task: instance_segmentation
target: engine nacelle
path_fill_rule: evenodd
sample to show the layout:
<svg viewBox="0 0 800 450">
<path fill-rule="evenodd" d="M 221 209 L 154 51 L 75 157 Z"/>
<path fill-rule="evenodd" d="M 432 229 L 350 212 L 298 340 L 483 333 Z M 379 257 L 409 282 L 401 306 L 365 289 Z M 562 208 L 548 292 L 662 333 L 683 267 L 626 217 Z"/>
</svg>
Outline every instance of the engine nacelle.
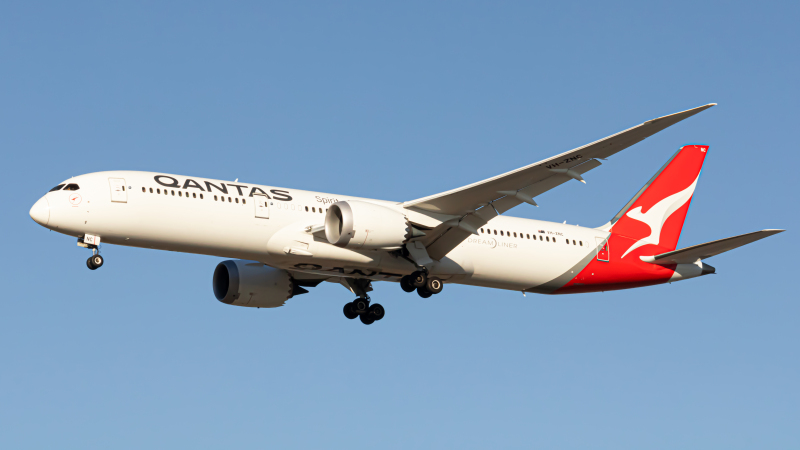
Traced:
<svg viewBox="0 0 800 450">
<path fill-rule="evenodd" d="M 239 306 L 271 308 L 282 306 L 286 301 L 293 296 L 297 288 L 288 272 L 284 270 L 269 267 L 257 261 L 235 260 L 227 260 L 218 264 L 213 274 L 213 288 L 216 298 L 223 303 Z M 307 292 L 300 287 L 301 292 Z"/>
<path fill-rule="evenodd" d="M 358 201 L 345 201 L 333 203 L 328 209 L 325 219 L 325 234 L 329 244 L 352 249 L 384 249 L 399 248 L 407 242 L 412 236 L 412 228 L 404 214 L 388 208 L 370 203 Z"/>
</svg>

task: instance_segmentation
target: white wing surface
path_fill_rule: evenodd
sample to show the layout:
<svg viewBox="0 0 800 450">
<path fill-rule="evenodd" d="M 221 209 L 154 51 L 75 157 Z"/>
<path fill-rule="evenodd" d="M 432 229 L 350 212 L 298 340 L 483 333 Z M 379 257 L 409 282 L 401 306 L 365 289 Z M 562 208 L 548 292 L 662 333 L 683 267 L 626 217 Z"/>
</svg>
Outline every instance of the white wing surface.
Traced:
<svg viewBox="0 0 800 450">
<path fill-rule="evenodd" d="M 524 202 L 535 204 L 535 197 L 572 179 L 584 182 L 581 175 L 601 165 L 599 159 L 604 159 L 664 129 L 715 105 L 712 103 L 684 111 L 653 119 L 600 140 L 521 168 L 475 183 L 445 192 L 403 203 L 403 208 L 457 217 L 429 231 L 423 241 L 432 259 L 440 259 L 477 229 L 482 226 L 492 218 Z"/>
</svg>

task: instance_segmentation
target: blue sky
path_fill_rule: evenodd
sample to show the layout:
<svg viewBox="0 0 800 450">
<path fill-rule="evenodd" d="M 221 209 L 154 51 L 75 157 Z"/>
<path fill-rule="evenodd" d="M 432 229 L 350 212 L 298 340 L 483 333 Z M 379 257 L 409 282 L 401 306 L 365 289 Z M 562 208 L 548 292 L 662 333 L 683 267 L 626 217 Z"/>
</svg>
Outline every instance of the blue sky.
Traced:
<svg viewBox="0 0 800 450">
<path fill-rule="evenodd" d="M 6 200 L 1 226 L 5 237 L 0 264 L 5 294 L 0 304 L 0 448 L 508 448 L 626 448 L 800 448 L 800 364 L 796 267 L 798 78 L 798 2 L 722 2 L 482 2 L 281 2 L 13 2 L 0 5 L 0 144 Z M 452 285 L 426 301 L 391 284 L 377 284 L 373 296 L 387 308 L 386 320 L 368 327 L 344 319 L 340 309 L 353 295 L 328 282 L 277 310 L 253 310 L 220 304 L 212 297 L 211 276 L 219 258 L 106 246 L 106 265 L 95 273 L 86 269 L 87 251 L 76 247 L 73 239 L 38 227 L 28 216 L 29 207 L 54 184 L 73 175 L 112 169 L 150 170 L 396 200 L 409 200 L 467 184 L 557 154 L 655 117 L 711 102 L 719 105 L 618 154 L 586 176 L 587 184 L 569 183 L 536 199 L 541 207 L 518 206 L 510 215 L 594 226 L 604 224 L 683 143 L 702 142 L 712 145 L 680 243 L 685 246 L 765 228 L 787 228 L 785 233 L 709 260 L 719 274 L 665 286 L 612 293 L 551 297 Z"/>
</svg>

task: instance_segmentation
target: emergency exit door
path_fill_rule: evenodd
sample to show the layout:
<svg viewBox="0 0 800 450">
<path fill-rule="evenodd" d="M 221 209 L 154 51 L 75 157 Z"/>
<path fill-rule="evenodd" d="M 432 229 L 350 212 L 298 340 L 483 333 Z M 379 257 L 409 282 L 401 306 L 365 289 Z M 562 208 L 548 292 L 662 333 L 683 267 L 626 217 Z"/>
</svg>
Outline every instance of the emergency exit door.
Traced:
<svg viewBox="0 0 800 450">
<path fill-rule="evenodd" d="M 255 208 L 255 217 L 258 218 L 269 219 L 269 200 L 267 196 L 258 194 L 253 197 Z"/>
<path fill-rule="evenodd" d="M 127 203 L 127 195 L 125 179 L 121 178 L 109 178 L 110 189 L 111 193 L 111 201 L 116 202 Z"/>
<path fill-rule="evenodd" d="M 600 261 L 609 262 L 609 248 L 607 239 L 600 237 L 596 237 L 597 251 L 597 259 Z"/>
</svg>

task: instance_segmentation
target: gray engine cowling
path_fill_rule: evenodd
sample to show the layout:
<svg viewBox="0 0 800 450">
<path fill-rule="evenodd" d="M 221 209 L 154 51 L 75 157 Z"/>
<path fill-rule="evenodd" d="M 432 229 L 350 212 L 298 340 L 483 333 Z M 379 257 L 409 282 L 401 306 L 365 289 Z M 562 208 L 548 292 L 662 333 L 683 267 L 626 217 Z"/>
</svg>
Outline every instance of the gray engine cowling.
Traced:
<svg viewBox="0 0 800 450">
<path fill-rule="evenodd" d="M 283 306 L 286 300 L 296 295 L 307 291 L 296 285 L 289 273 L 285 270 L 272 268 L 257 261 L 237 260 L 227 260 L 218 264 L 214 272 L 212 284 L 215 296 L 220 302 L 238 306 L 269 308 Z"/>
</svg>

